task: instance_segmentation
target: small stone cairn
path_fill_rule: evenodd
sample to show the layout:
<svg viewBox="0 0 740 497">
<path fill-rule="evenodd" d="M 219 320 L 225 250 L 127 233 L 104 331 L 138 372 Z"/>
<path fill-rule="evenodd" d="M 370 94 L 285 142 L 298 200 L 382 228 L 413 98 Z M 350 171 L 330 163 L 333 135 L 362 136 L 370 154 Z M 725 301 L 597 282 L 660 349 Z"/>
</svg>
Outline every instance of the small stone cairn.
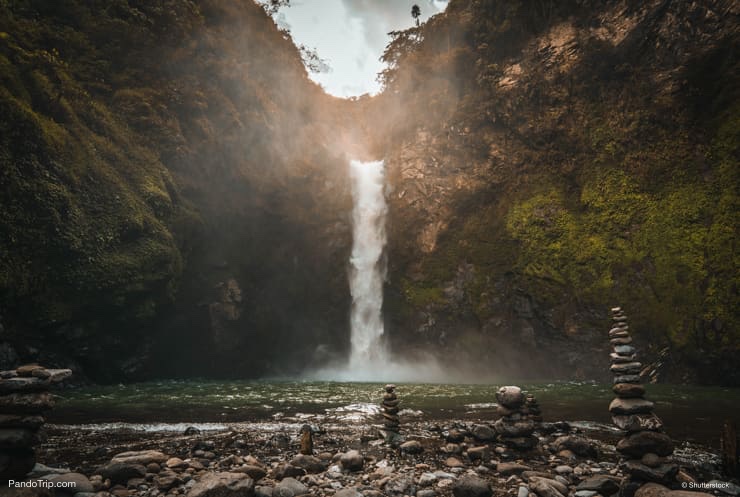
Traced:
<svg viewBox="0 0 740 497">
<path fill-rule="evenodd" d="M 499 389 L 496 395 L 498 405 L 497 412 L 501 417 L 495 422 L 493 426 L 502 442 L 511 448 L 522 450 L 528 450 L 533 448 L 537 445 L 538 439 L 532 435 L 535 428 L 535 421 L 527 414 L 531 413 L 525 406 L 525 396 L 520 387 L 514 386 L 504 386 Z"/>
<path fill-rule="evenodd" d="M 14 370 L 0 371 L 0 481 L 21 480 L 32 470 L 36 462 L 34 447 L 40 444 L 43 438 L 42 428 L 45 422 L 43 414 L 52 408 L 54 403 L 52 395 L 48 391 L 52 385 L 70 377 L 72 373 L 70 369 L 47 369 L 36 364 L 22 366 Z"/>
<path fill-rule="evenodd" d="M 613 390 L 617 397 L 612 401 L 609 407 L 613 423 L 626 434 L 617 444 L 616 449 L 626 459 L 621 462 L 623 470 L 630 476 L 623 486 L 623 495 L 631 495 L 642 483 L 653 482 L 663 484 L 674 483 L 679 467 L 669 459 L 675 449 L 671 438 L 662 432 L 663 421 L 653 413 L 654 404 L 644 398 L 645 390 L 641 382 L 641 374 L 642 364 L 636 360 L 636 351 L 633 347 L 626 316 L 620 307 L 613 307 L 612 311 L 613 327 L 609 332 L 610 342 L 613 347 L 611 355 L 611 371 L 614 375 Z"/>
<path fill-rule="evenodd" d="M 542 419 L 541 410 L 537 401 L 534 395 L 528 392 L 525 397 L 525 402 L 524 407 L 521 412 L 530 419 L 536 423 L 541 423 Z"/>
<path fill-rule="evenodd" d="M 386 441 L 400 441 L 400 432 L 399 405 L 400 401 L 395 393 L 396 386 L 392 384 L 385 385 L 385 393 L 381 404 L 384 427 Z"/>
</svg>

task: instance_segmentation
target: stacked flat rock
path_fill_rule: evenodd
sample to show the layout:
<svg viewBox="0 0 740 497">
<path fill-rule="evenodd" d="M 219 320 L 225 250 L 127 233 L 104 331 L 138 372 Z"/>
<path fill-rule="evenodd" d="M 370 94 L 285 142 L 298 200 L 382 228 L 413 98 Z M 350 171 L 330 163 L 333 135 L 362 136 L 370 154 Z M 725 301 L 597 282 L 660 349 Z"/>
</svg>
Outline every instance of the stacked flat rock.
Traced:
<svg viewBox="0 0 740 497">
<path fill-rule="evenodd" d="M 679 468 L 670 460 L 674 447 L 672 439 L 662 432 L 663 423 L 653 412 L 654 404 L 644 398 L 645 391 L 640 374 L 643 365 L 636 360 L 636 351 L 632 344 L 626 315 L 619 306 L 612 309 L 613 326 L 609 333 L 610 341 L 613 347 L 611 355 L 611 370 L 614 375 L 613 391 L 616 395 L 609 407 L 613 423 L 626 434 L 618 443 L 616 448 L 625 459 L 622 463 L 623 470 L 630 476 L 631 484 L 626 486 L 635 487 L 639 484 L 646 482 L 669 484 L 674 481 Z"/>
<path fill-rule="evenodd" d="M 45 421 L 43 414 L 53 407 L 53 397 L 48 391 L 52 385 L 71 376 L 72 372 L 67 369 L 47 369 L 36 364 L 22 366 L 14 370 L 0 371 L 0 481 L 21 480 L 36 465 L 34 447 L 40 443 L 43 435 L 41 431 Z"/>
<path fill-rule="evenodd" d="M 533 394 L 525 394 L 525 400 L 524 407 L 521 412 L 530 419 L 537 423 L 541 423 L 542 421 L 541 410 L 537 401 Z"/>
<path fill-rule="evenodd" d="M 534 448 L 537 444 L 537 438 L 532 436 L 535 428 L 535 420 L 525 412 L 525 395 L 518 386 L 504 386 L 497 391 L 496 396 L 498 405 L 497 413 L 501 416 L 493 425 L 501 441 L 508 446 L 515 449 L 526 450 Z"/>
<path fill-rule="evenodd" d="M 395 393 L 396 386 L 392 384 L 385 385 L 385 393 L 381 404 L 384 428 L 387 440 L 396 439 L 400 436 L 400 432 L 399 405 L 400 401 Z"/>
</svg>

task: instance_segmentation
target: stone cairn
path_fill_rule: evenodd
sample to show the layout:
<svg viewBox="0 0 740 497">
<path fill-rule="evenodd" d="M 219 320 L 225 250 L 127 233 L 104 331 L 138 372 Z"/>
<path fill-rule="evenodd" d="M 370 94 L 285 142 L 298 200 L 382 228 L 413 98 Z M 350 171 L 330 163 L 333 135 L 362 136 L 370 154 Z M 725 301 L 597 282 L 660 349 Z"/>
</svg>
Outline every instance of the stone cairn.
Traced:
<svg viewBox="0 0 740 497">
<path fill-rule="evenodd" d="M 52 385 L 70 377 L 72 373 L 70 369 L 47 369 L 36 364 L 20 366 L 17 370 L 0 371 L 0 481 L 21 480 L 32 470 L 36 462 L 34 448 L 41 443 L 43 437 L 42 428 L 45 422 L 43 414 L 52 408 L 54 403 L 52 395 L 48 391 Z"/>
<path fill-rule="evenodd" d="M 532 435 L 535 428 L 535 421 L 531 416 L 532 412 L 530 408 L 525 406 L 525 395 L 518 386 L 504 386 L 499 389 L 496 395 L 498 405 L 497 412 L 501 417 L 494 423 L 494 427 L 501 441 L 510 448 L 522 450 L 528 450 L 533 448 L 537 445 L 538 439 Z M 536 411 L 540 411 L 535 400 Z"/>
<path fill-rule="evenodd" d="M 534 395 L 530 393 L 526 393 L 524 407 L 522 410 L 522 413 L 537 424 L 542 422 L 541 410 L 537 401 Z"/>
<path fill-rule="evenodd" d="M 381 404 L 384 427 L 386 441 L 396 441 L 400 440 L 400 432 L 399 405 L 400 401 L 395 393 L 396 386 L 392 384 L 385 385 L 385 393 Z"/>
<path fill-rule="evenodd" d="M 614 374 L 613 391 L 616 395 L 609 407 L 613 423 L 626 434 L 618 443 L 616 449 L 625 459 L 621 464 L 623 469 L 629 476 L 623 487 L 622 495 L 629 496 L 643 483 L 652 482 L 669 485 L 674 482 L 679 468 L 670 460 L 674 447 L 672 439 L 662 432 L 663 421 L 653 413 L 654 404 L 644 398 L 645 390 L 641 382 L 641 374 L 642 364 L 636 360 L 636 349 L 633 347 L 626 316 L 620 307 L 614 307 L 612 311 L 613 327 L 609 332 L 610 342 L 613 347 L 610 370 Z"/>
</svg>

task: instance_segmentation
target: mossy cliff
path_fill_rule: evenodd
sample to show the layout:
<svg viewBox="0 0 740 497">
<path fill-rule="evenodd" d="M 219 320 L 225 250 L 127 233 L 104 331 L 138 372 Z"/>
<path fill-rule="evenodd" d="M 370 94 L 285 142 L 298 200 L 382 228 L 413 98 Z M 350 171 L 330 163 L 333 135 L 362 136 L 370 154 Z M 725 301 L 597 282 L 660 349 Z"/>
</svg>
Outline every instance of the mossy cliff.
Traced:
<svg viewBox="0 0 740 497">
<path fill-rule="evenodd" d="M 193 374 L 252 375 L 278 371 L 277 362 L 297 370 L 312 358 L 303 349 L 328 341 L 327 334 L 344 335 L 348 289 L 342 270 L 349 244 L 349 200 L 345 179 L 345 159 L 330 137 L 327 124 L 341 105 L 308 80 L 298 50 L 262 9 L 250 1 L 59 1 L 12 0 L 0 2 L 0 310 L 4 332 L 0 340 L 9 342 L 21 359 L 66 362 L 101 380 L 151 374 L 186 375 Z"/>
<path fill-rule="evenodd" d="M 740 383 L 736 358 L 740 345 L 737 245 L 740 177 L 740 85 L 738 8 L 730 2 L 646 2 L 638 6 L 609 2 L 496 2 L 460 0 L 421 27 L 397 34 L 385 57 L 393 64 L 384 77 L 390 89 L 374 105 L 403 108 L 387 141 L 392 188 L 389 308 L 393 317 L 392 334 L 409 344 L 443 345 L 451 358 L 468 357 L 501 374 L 590 378 L 602 371 L 609 305 L 622 305 L 630 315 L 636 341 L 655 359 L 662 357 L 662 379 Z"/>
</svg>

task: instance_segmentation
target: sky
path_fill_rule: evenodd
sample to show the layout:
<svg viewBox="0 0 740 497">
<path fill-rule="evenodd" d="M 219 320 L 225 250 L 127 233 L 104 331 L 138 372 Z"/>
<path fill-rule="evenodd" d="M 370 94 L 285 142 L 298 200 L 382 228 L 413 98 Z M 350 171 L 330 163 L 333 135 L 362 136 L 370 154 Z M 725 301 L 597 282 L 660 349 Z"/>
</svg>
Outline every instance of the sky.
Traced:
<svg viewBox="0 0 740 497">
<path fill-rule="evenodd" d="M 361 95 L 367 93 L 374 94 L 382 90 L 376 79 L 377 74 L 382 71 L 383 65 L 379 59 L 390 38 L 388 32 L 412 27 L 415 22 L 411 15 L 412 5 L 418 4 L 421 10 L 421 22 L 445 9 L 448 0 L 291 0 L 289 7 L 283 7 L 275 17 L 279 27 L 288 28 L 296 44 L 315 49 L 321 59 L 325 60 L 330 68 L 328 72 L 311 73 L 310 77 L 324 88 L 327 93 L 344 98 Z"/>
</svg>

